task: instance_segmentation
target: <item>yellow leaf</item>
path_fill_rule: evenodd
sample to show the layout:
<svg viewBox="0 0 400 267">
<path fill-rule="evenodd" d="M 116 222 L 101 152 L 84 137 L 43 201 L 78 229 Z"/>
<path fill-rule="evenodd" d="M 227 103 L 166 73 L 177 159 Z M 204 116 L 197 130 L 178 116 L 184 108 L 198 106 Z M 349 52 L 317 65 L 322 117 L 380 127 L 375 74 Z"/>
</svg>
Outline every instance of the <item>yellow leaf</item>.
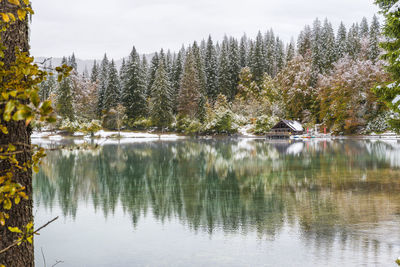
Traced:
<svg viewBox="0 0 400 267">
<path fill-rule="evenodd" d="M 7 14 L 12 21 L 16 21 L 15 16 L 11 13 L 7 13 Z"/>
<path fill-rule="evenodd" d="M 21 21 L 25 19 L 26 15 L 26 11 L 21 9 L 18 9 L 17 13 L 18 15 L 18 17 Z"/>
<path fill-rule="evenodd" d="M 15 200 L 14 201 L 17 206 L 19 204 L 21 199 L 19 198 L 21 197 L 15 197 Z"/>
<path fill-rule="evenodd" d="M 16 233 L 24 233 L 17 227 L 8 227 L 9 231 Z"/>
<path fill-rule="evenodd" d="M 1 15 L 4 22 L 9 22 L 9 20 L 10 20 L 8 15 L 4 13 L 0 13 L 0 15 Z"/>
<path fill-rule="evenodd" d="M 6 198 L 3 203 L 3 208 L 6 210 L 10 210 L 12 206 L 12 201 L 11 203 L 10 199 Z"/>
<path fill-rule="evenodd" d="M 25 4 L 25 5 L 29 5 L 29 0 L 23 0 Z"/>
<path fill-rule="evenodd" d="M 8 0 L 9 3 L 20 6 L 20 1 L 18 0 Z"/>
</svg>

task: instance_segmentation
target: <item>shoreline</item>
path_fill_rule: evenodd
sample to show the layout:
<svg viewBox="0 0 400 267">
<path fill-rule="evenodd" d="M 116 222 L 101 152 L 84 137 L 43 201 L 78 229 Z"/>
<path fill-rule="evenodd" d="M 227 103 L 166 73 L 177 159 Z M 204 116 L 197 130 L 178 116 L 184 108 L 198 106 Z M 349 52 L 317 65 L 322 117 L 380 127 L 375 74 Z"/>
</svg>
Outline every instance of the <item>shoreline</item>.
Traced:
<svg viewBox="0 0 400 267">
<path fill-rule="evenodd" d="M 119 136 L 118 131 L 106 131 L 102 130 L 91 135 L 78 132 L 73 134 L 69 134 L 62 131 L 45 131 L 41 132 L 37 131 L 33 131 L 31 135 L 31 139 L 42 139 L 54 141 L 67 139 L 78 140 L 84 139 L 89 140 L 133 140 L 142 141 L 151 139 L 152 140 L 175 140 L 192 138 L 205 139 L 237 138 L 246 139 L 268 139 L 263 135 L 256 135 L 241 132 L 234 134 L 200 135 L 188 135 L 174 132 L 160 133 L 154 133 L 143 131 L 121 131 Z M 286 139 L 289 140 L 324 140 L 357 139 L 380 140 L 382 139 L 387 140 L 400 140 L 400 135 L 390 132 L 386 132 L 388 133 L 363 135 L 344 135 L 338 136 L 327 134 L 321 134 L 313 136 L 311 135 L 305 135 L 294 138 Z"/>
</svg>

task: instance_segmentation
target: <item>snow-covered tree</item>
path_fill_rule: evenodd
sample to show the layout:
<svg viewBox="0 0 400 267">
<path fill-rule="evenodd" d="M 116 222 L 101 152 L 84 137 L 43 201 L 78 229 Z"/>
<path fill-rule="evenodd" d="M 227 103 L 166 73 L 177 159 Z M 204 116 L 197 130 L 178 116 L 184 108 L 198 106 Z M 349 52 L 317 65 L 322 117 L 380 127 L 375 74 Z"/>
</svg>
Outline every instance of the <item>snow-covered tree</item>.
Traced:
<svg viewBox="0 0 400 267">
<path fill-rule="evenodd" d="M 118 72 L 116 68 L 114 60 L 113 59 L 109 65 L 109 72 L 107 86 L 105 91 L 104 92 L 103 105 L 103 109 L 108 111 L 109 110 L 116 107 L 119 104 L 120 100 L 120 96 L 121 94 L 119 77 Z"/>
<path fill-rule="evenodd" d="M 361 130 L 369 121 L 377 116 L 383 109 L 383 104 L 378 101 L 376 96 L 371 90 L 375 84 L 382 83 L 387 80 L 387 75 L 384 70 L 382 60 L 374 64 L 369 60 L 353 60 L 350 56 L 346 56 L 334 64 L 333 74 L 322 77 L 319 82 L 318 97 L 321 103 L 320 119 L 333 131 L 350 133 Z"/>
<path fill-rule="evenodd" d="M 199 104 L 202 98 L 202 85 L 199 79 L 198 71 L 196 65 L 196 58 L 190 47 L 187 52 L 184 66 L 184 70 L 181 81 L 178 103 L 178 111 L 181 116 L 186 116 L 192 119 L 197 118 L 199 113 Z"/>
<path fill-rule="evenodd" d="M 297 48 L 298 52 L 303 58 L 307 56 L 306 55 L 311 53 L 312 41 L 312 34 L 311 29 L 309 25 L 306 25 L 302 31 L 300 33 L 297 42 Z"/>
<path fill-rule="evenodd" d="M 341 22 L 338 29 L 336 40 L 336 55 L 337 59 L 339 59 L 343 57 L 347 52 L 347 31 L 345 26 L 343 22 Z"/>
<path fill-rule="evenodd" d="M 172 98 L 172 91 L 167 71 L 165 67 L 165 61 L 162 55 L 160 55 L 160 59 L 158 67 L 155 74 L 155 78 L 151 89 L 152 95 L 150 105 L 150 114 L 152 123 L 158 127 L 164 128 L 169 126 L 173 120 L 172 105 L 173 105 Z"/>
<path fill-rule="evenodd" d="M 127 118 L 135 120 L 141 117 L 144 117 L 147 113 L 146 90 L 146 73 L 142 66 L 141 67 L 140 57 L 137 52 L 135 47 L 133 47 L 125 66 L 125 72 L 123 76 L 122 89 L 121 103 L 124 105 Z"/>
<path fill-rule="evenodd" d="M 207 84 L 206 87 L 207 96 L 210 101 L 214 102 L 216 98 L 219 93 L 218 82 L 218 60 L 216 52 L 211 36 L 209 36 L 206 46 L 205 61 L 205 70 L 206 80 Z"/>
<path fill-rule="evenodd" d="M 371 25 L 369 35 L 369 58 L 374 62 L 377 60 L 381 50 L 379 46 L 380 32 L 380 25 L 377 17 L 374 15 Z"/>
<path fill-rule="evenodd" d="M 97 103 L 98 108 L 97 109 L 97 113 L 99 117 L 101 116 L 103 111 L 104 111 L 105 92 L 107 88 L 109 79 L 109 62 L 106 54 L 105 54 L 100 66 L 100 69 L 98 81 L 98 92 Z"/>
<path fill-rule="evenodd" d="M 71 121 L 75 120 L 74 119 L 74 112 L 72 103 L 73 99 L 72 94 L 72 88 L 71 79 L 70 77 L 66 77 L 59 82 L 59 83 L 57 95 L 57 113 L 64 119 L 68 119 Z M 64 57 L 62 60 L 62 64 L 67 64 L 67 59 Z"/>
</svg>

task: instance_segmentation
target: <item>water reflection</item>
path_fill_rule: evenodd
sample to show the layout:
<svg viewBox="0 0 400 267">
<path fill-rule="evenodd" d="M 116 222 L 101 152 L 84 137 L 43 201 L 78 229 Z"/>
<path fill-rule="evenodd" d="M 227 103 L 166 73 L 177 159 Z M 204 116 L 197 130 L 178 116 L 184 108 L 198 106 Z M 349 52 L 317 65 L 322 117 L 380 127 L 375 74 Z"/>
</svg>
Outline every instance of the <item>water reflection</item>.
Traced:
<svg viewBox="0 0 400 267">
<path fill-rule="evenodd" d="M 240 140 L 183 140 L 175 142 L 155 142 L 101 146 L 91 151 L 71 151 L 66 149 L 50 152 L 34 181 L 34 196 L 36 205 L 50 209 L 55 206 L 60 206 L 64 216 L 75 218 L 80 205 L 91 203 L 98 212 L 102 212 L 105 217 L 111 216 L 119 206 L 130 216 L 134 228 L 149 213 L 161 223 L 176 219 L 195 232 L 207 232 L 210 236 L 216 231 L 245 235 L 255 232 L 259 239 L 275 240 L 286 228 L 297 230 L 305 246 L 328 252 L 337 243 L 343 250 L 361 250 L 366 255 L 378 255 L 383 251 L 399 250 L 400 241 L 400 144 L 396 142 L 351 141 L 271 142 L 244 139 Z"/>
</svg>

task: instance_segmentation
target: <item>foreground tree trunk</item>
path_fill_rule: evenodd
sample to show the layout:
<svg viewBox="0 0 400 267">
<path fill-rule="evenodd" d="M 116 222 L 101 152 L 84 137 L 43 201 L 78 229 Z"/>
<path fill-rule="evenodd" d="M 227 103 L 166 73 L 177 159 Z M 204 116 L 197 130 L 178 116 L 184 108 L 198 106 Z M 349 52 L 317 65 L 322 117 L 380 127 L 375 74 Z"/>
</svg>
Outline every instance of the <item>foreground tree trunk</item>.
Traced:
<svg viewBox="0 0 400 267">
<path fill-rule="evenodd" d="M 5 248 L 16 240 L 16 235 L 8 230 L 8 226 L 18 227 L 23 230 L 26 224 L 33 220 L 32 209 L 33 204 L 32 199 L 32 171 L 29 167 L 27 172 L 21 171 L 14 172 L 13 180 L 26 187 L 25 192 L 29 196 L 29 200 L 23 200 L 17 205 L 13 205 L 11 210 L 9 211 L 10 217 L 6 222 L 5 227 L 0 226 L 0 249 Z M 4 68 L 8 69 L 15 60 L 15 48 L 18 47 L 24 52 L 29 52 L 28 33 L 29 35 L 28 23 L 28 18 L 23 21 L 16 20 L 7 30 L 1 34 L 1 43 L 6 47 L 4 59 Z M 4 253 L 0 255 L 0 265 L 3 264 L 7 267 L 34 266 L 34 257 L 33 244 L 24 241 L 20 246 L 16 246 Z M 25 125 L 25 121 L 13 121 L 5 122 L 1 121 L 3 119 L 1 114 L 0 119 L 2 124 L 6 125 L 9 133 L 6 135 L 0 132 L 0 145 L 17 144 L 31 144 L 30 135 L 30 127 Z M 29 147 L 21 145 L 16 146 L 17 150 L 25 151 L 17 156 L 17 160 L 22 164 L 31 160 L 31 153 Z M 13 13 L 17 18 L 17 7 L 4 0 L 0 2 L 0 12 L 8 12 Z M 8 163 L 0 160 L 0 171 L 8 169 L 10 167 Z M 4 106 L 0 106 L 0 110 L 4 110 Z"/>
</svg>

